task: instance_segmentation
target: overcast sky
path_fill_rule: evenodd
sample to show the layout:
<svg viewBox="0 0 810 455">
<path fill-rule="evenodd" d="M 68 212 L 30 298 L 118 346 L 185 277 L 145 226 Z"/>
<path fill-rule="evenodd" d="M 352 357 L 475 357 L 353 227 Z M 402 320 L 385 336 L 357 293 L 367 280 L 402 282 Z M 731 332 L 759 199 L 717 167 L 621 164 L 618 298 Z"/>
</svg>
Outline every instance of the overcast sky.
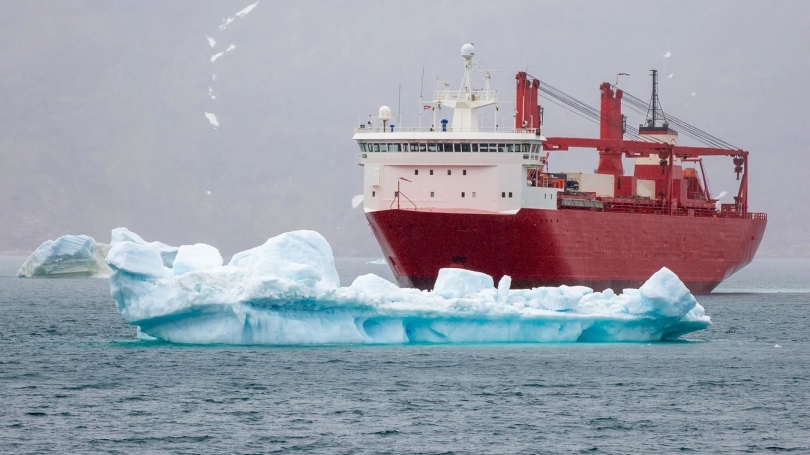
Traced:
<svg viewBox="0 0 810 455">
<path fill-rule="evenodd" d="M 397 112 L 400 85 L 402 125 L 417 125 L 423 67 L 425 94 L 431 93 L 437 76 L 459 82 L 462 73 L 461 44 L 473 42 L 482 68 L 497 69 L 492 82 L 504 102 L 514 98 L 514 72 L 523 70 L 598 108 L 599 84 L 625 71 L 620 87 L 645 100 L 649 98 L 649 68 L 661 70 L 660 99 L 665 111 L 751 152 L 750 210 L 769 212 L 769 222 L 761 255 L 810 257 L 807 130 L 810 125 L 810 4 L 802 1 L 646 1 L 284 2 L 261 0 L 250 12 L 237 16 L 254 1 L 1 1 L 0 5 L 0 252 L 28 253 L 44 240 L 69 233 L 89 235 L 108 243 L 110 228 L 126 226 L 148 239 L 173 244 L 208 242 L 228 254 L 257 245 L 272 236 L 292 229 L 316 229 L 325 235 L 338 255 L 381 256 L 360 208 L 352 210 L 351 197 L 362 192 L 362 169 L 352 163 L 357 149 L 351 138 L 354 125 L 386 103 Z M 545 111 L 545 136 L 598 136 L 598 127 L 550 104 Z M 589 171 L 596 167 L 596 152 L 574 151 L 552 157 L 552 170 Z M 713 193 L 737 191 L 730 158 L 709 162 L 710 182 Z M 215 113 L 218 128 L 204 114 Z"/>
</svg>

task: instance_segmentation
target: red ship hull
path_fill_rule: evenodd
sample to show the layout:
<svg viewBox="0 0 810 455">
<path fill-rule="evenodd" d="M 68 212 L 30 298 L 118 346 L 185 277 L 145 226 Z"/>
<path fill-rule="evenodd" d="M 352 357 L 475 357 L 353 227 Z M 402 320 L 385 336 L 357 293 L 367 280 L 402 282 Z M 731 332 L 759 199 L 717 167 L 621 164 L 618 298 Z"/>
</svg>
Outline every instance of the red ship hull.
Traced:
<svg viewBox="0 0 810 455">
<path fill-rule="evenodd" d="M 402 210 L 385 210 L 366 213 L 369 223 L 400 286 L 432 289 L 440 268 L 454 267 L 483 272 L 498 280 L 505 275 L 512 277 L 512 288 L 528 288 L 541 286 L 584 285 L 599 291 L 609 288 L 619 292 L 624 288 L 637 288 L 662 267 L 667 267 L 677 274 L 693 294 L 708 294 L 722 281 L 751 262 L 759 246 L 767 223 L 766 219 L 671 216 L 567 210 L 520 209 L 517 214 L 454 213 Z"/>
</svg>

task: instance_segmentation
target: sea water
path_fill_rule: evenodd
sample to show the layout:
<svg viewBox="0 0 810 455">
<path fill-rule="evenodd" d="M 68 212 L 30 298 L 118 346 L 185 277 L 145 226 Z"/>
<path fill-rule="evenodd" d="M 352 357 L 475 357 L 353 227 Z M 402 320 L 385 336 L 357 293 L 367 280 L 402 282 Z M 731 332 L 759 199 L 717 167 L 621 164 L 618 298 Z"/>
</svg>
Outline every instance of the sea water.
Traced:
<svg viewBox="0 0 810 455">
<path fill-rule="evenodd" d="M 697 297 L 715 325 L 676 342 L 597 344 L 546 344 L 289 347 L 180 346 L 139 340 L 134 328 L 124 323 L 115 309 L 106 279 L 19 279 L 14 276 L 25 258 L 0 258 L 0 453 L 627 453 L 668 453 L 676 451 L 711 453 L 810 452 L 810 260 L 758 260 L 722 284 L 713 295 Z M 342 284 L 366 272 L 393 279 L 386 264 L 371 264 L 375 258 L 337 259 Z"/>
</svg>

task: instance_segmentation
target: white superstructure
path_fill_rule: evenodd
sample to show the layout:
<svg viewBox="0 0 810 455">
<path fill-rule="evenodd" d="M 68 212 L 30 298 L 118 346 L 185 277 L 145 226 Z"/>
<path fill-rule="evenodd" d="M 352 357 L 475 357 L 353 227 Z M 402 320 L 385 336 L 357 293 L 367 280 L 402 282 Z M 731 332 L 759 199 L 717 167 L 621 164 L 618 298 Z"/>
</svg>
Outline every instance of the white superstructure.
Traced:
<svg viewBox="0 0 810 455">
<path fill-rule="evenodd" d="M 380 108 L 380 124 L 376 126 L 371 122 L 356 129 L 353 139 L 359 143 L 358 164 L 364 166 L 364 207 L 366 212 L 398 208 L 403 210 L 515 213 L 521 208 L 540 208 L 557 209 L 557 193 L 564 189 L 532 186 L 526 176 L 539 171 L 545 166 L 546 159 L 541 146 L 544 139 L 539 129 L 529 128 L 516 129 L 495 127 L 488 131 L 479 126 L 477 110 L 489 106 L 497 107 L 497 92 L 490 88 L 490 73 L 485 72 L 483 89 L 473 89 L 470 76 L 477 64 L 473 63 L 474 47 L 466 43 L 460 51 L 465 60 L 463 82 L 457 91 L 451 91 L 448 86 L 435 92 L 430 106 L 434 115 L 433 125 L 428 128 L 403 129 L 387 123 L 391 118 L 390 108 Z M 441 117 L 444 108 L 453 109 L 452 122 Z"/>
</svg>

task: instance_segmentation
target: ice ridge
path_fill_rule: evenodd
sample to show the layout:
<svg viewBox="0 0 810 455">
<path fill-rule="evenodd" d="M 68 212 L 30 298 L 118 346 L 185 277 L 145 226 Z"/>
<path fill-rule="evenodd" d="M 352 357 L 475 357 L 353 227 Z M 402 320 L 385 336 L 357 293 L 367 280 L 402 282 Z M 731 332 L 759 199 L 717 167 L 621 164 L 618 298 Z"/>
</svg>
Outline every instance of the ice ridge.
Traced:
<svg viewBox="0 0 810 455">
<path fill-rule="evenodd" d="M 612 341 L 651 341 L 676 338 L 690 332 L 707 328 L 711 323 L 704 310 L 674 273 L 665 268 L 655 273 L 643 286 L 616 295 L 612 290 L 593 292 L 590 288 L 578 286 L 545 287 L 523 290 L 510 288 L 510 277 L 504 277 L 496 286 L 489 275 L 458 269 L 441 269 L 434 291 L 403 289 L 373 274 L 359 276 L 349 287 L 340 287 L 331 248 L 322 235 L 312 231 L 293 231 L 274 237 L 258 247 L 237 254 L 224 266 L 218 251 L 207 245 L 181 246 L 173 269 L 162 260 L 160 249 L 153 244 L 124 241 L 112 246 L 106 260 L 113 272 L 110 278 L 111 292 L 121 316 L 143 335 L 170 342 L 196 344 L 258 344 L 265 345 L 537 342 Z"/>
</svg>

